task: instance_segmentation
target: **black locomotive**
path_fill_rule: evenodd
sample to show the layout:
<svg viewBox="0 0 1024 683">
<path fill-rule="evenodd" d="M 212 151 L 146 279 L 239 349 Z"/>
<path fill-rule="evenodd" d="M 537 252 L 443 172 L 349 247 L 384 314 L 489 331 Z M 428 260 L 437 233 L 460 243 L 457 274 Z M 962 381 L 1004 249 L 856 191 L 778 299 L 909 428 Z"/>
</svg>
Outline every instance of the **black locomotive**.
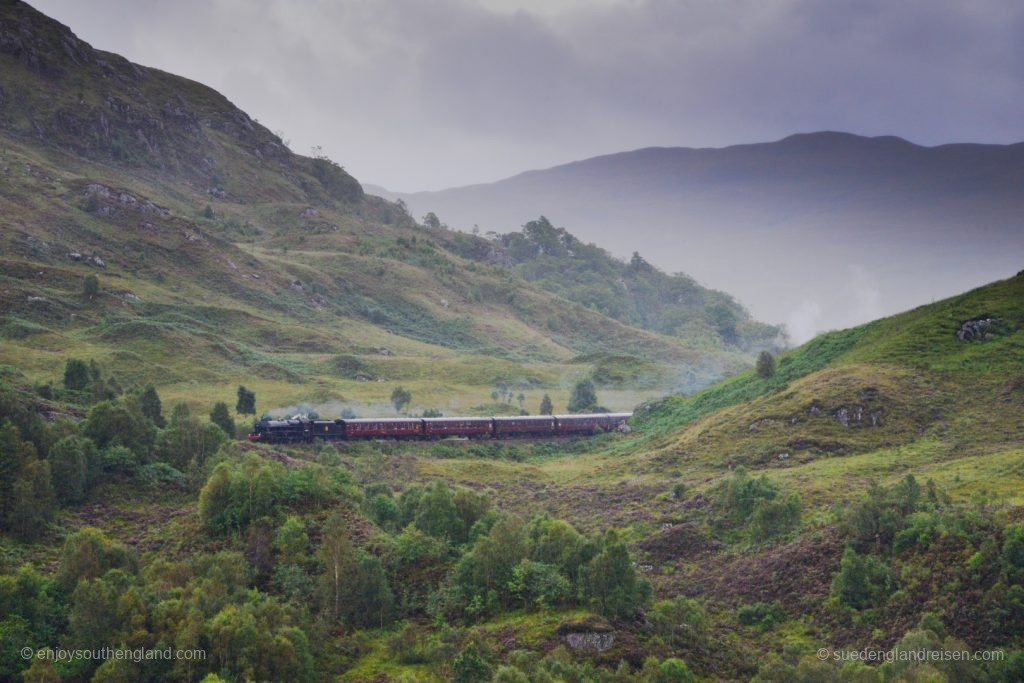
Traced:
<svg viewBox="0 0 1024 683">
<path fill-rule="evenodd" d="M 545 416 L 407 418 L 386 418 L 311 420 L 300 417 L 280 420 L 266 419 L 255 422 L 249 440 L 254 442 L 277 443 L 312 442 L 315 438 L 330 441 L 345 441 L 379 439 L 417 439 L 422 440 L 455 437 L 475 439 L 485 438 L 550 437 L 594 434 L 621 429 L 633 413 L 596 413 L 588 414 Z"/>
</svg>

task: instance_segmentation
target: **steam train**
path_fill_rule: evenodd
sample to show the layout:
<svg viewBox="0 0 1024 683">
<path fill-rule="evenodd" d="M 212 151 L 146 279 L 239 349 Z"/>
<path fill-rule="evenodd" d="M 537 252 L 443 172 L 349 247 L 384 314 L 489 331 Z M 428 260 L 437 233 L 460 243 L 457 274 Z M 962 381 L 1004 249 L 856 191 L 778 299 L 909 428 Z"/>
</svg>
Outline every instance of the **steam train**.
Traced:
<svg viewBox="0 0 1024 683">
<path fill-rule="evenodd" d="M 318 439 L 330 441 L 344 441 L 384 439 L 432 440 L 452 437 L 475 439 L 502 438 L 535 438 L 590 435 L 622 429 L 633 413 L 597 413 L 591 414 L 528 416 L 409 418 L 382 418 L 311 420 L 299 417 L 281 420 L 267 419 L 255 421 L 249 441 L 264 443 L 308 443 Z"/>
</svg>

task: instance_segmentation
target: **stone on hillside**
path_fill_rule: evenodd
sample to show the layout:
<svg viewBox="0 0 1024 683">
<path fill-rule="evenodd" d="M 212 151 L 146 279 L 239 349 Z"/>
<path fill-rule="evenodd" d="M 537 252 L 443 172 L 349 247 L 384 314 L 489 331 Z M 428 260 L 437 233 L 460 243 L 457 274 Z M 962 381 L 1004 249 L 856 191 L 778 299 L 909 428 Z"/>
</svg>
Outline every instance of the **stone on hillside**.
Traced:
<svg viewBox="0 0 1024 683">
<path fill-rule="evenodd" d="M 993 339 L 996 335 L 995 329 L 997 322 L 994 318 L 987 316 L 965 321 L 956 332 L 957 339 L 961 341 L 973 341 Z"/>
<path fill-rule="evenodd" d="M 570 649 L 583 652 L 601 652 L 610 648 L 614 643 L 616 638 L 614 630 L 608 622 L 598 616 L 590 616 L 578 621 L 566 622 L 558 627 L 556 632 L 563 638 Z"/>
</svg>

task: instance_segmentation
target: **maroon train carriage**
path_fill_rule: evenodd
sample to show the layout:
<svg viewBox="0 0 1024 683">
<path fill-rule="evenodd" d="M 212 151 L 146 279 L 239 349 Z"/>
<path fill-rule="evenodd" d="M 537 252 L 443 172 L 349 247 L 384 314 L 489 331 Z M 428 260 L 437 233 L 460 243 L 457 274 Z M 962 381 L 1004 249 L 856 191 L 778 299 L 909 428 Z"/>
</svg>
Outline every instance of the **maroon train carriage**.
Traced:
<svg viewBox="0 0 1024 683">
<path fill-rule="evenodd" d="M 493 418 L 494 428 L 493 434 L 497 439 L 506 436 L 536 436 L 552 435 L 556 433 L 555 420 L 553 416 L 504 416 Z"/>
<path fill-rule="evenodd" d="M 378 419 L 345 419 L 344 422 L 347 439 L 415 438 L 423 436 L 423 420 L 418 418 L 382 418 Z"/>
<path fill-rule="evenodd" d="M 442 417 L 440 418 L 423 418 L 423 435 L 428 438 L 463 437 L 471 438 L 490 437 L 493 431 L 492 417 Z"/>
</svg>

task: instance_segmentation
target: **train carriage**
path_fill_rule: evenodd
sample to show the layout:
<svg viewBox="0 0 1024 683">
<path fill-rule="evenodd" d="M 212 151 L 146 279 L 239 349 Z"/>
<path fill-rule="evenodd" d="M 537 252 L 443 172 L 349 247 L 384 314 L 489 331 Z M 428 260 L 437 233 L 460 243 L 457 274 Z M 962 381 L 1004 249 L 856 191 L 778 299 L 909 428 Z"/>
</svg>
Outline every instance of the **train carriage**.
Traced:
<svg viewBox="0 0 1024 683">
<path fill-rule="evenodd" d="M 489 417 L 442 417 L 440 418 L 426 418 L 422 419 L 424 436 L 428 438 L 462 437 L 473 438 L 490 437 L 493 432 L 493 420 Z"/>
<path fill-rule="evenodd" d="M 365 439 L 414 438 L 423 436 L 423 420 L 418 418 L 389 418 L 367 419 L 348 419 L 344 420 L 346 439 Z"/>
<path fill-rule="evenodd" d="M 555 420 L 553 416 L 503 416 L 493 418 L 494 426 L 494 436 L 499 438 L 503 436 L 548 436 L 556 434 Z"/>
<path fill-rule="evenodd" d="M 555 415 L 555 429 L 556 433 L 561 435 L 576 434 L 594 434 L 607 430 L 607 421 L 599 414 L 578 414 L 574 415 Z"/>
</svg>

